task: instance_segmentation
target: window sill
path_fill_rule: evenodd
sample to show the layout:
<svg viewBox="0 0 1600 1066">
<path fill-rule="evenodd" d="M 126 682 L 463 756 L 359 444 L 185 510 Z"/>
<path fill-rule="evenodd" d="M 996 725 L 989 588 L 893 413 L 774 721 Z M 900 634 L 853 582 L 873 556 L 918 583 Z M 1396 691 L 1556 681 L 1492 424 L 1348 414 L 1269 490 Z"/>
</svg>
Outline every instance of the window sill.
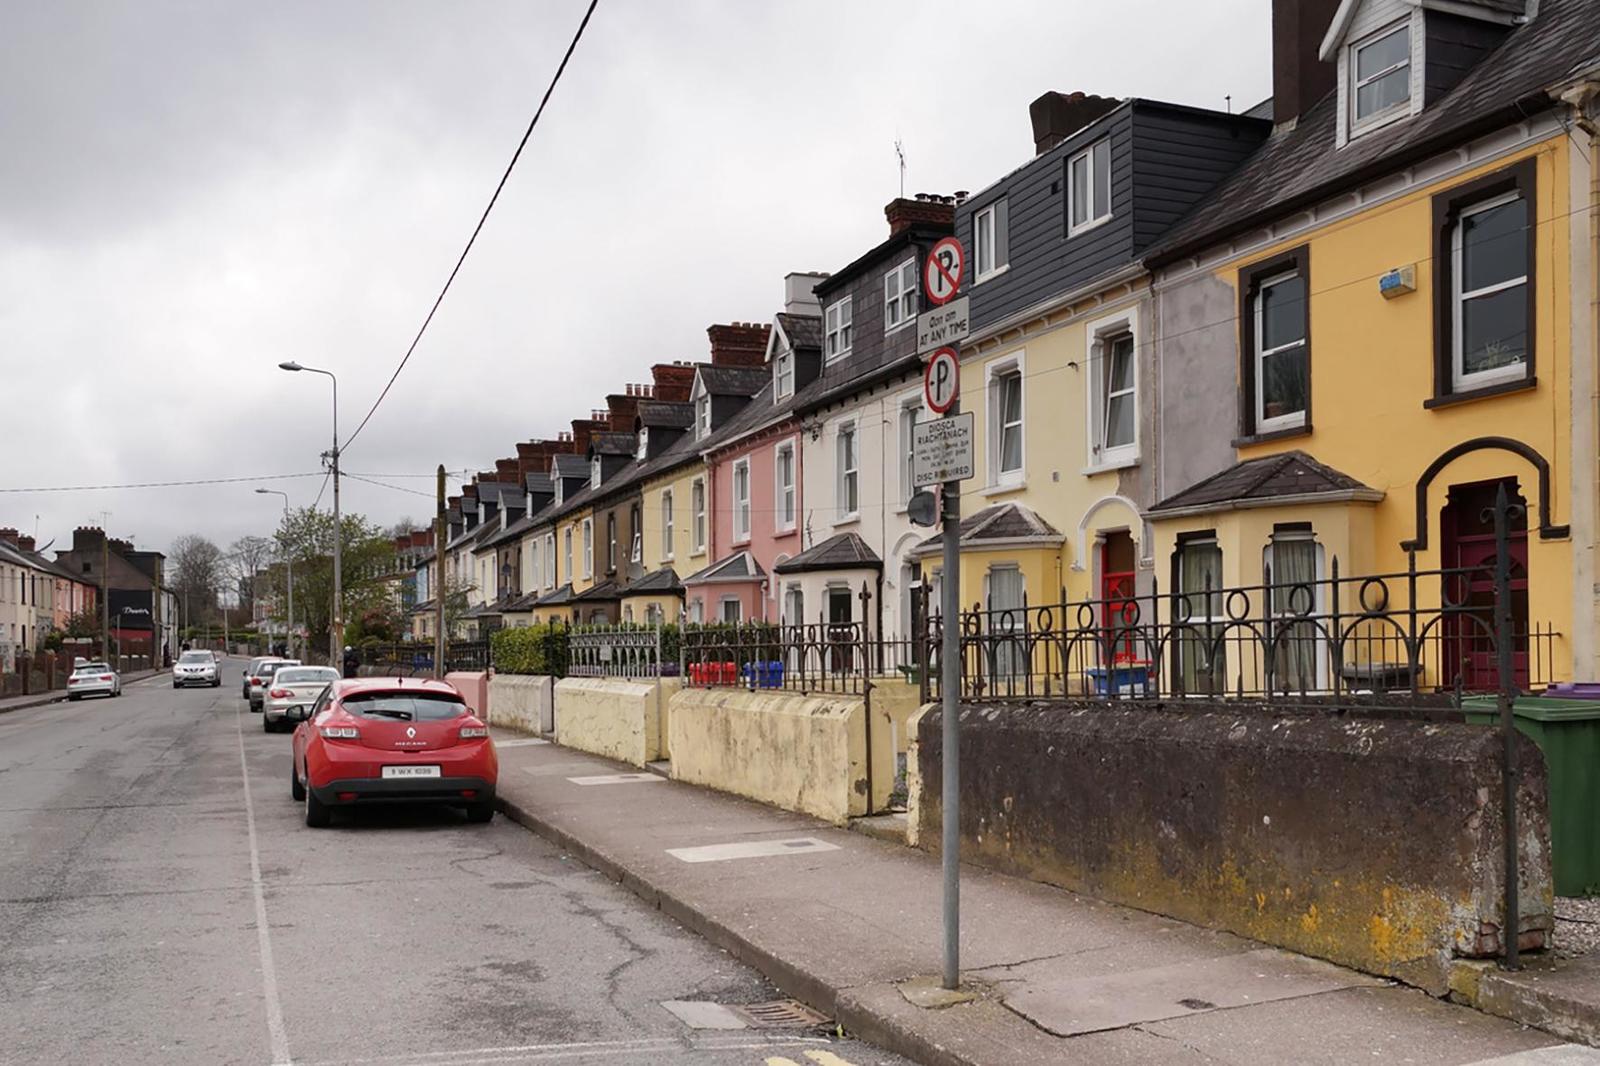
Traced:
<svg viewBox="0 0 1600 1066">
<path fill-rule="evenodd" d="M 730 544 L 731 548 L 747 547 L 751 542 L 751 538 L 748 534 L 741 537 L 737 536 L 731 539 Z"/>
<path fill-rule="evenodd" d="M 1137 454 L 1124 458 L 1111 460 L 1086 466 L 1081 469 L 1080 473 L 1085 476 L 1090 476 L 1122 470 L 1139 466 L 1142 459 Z"/>
<path fill-rule="evenodd" d="M 1433 409 L 1535 389 L 1537 385 L 1537 378 L 1531 375 L 1524 378 L 1442 395 L 1437 395 L 1423 402 L 1424 409 Z"/>
<path fill-rule="evenodd" d="M 1230 444 L 1234 447 L 1244 447 L 1302 436 L 1309 436 L 1312 432 L 1312 426 L 1309 422 L 1304 424 L 1242 435 L 1234 439 Z"/>
<path fill-rule="evenodd" d="M 916 317 L 914 316 L 904 320 L 897 324 L 891 326 L 886 324 L 884 331 L 884 336 L 889 336 L 902 331 L 916 324 Z"/>
<path fill-rule="evenodd" d="M 859 511 L 842 516 L 834 521 L 831 526 L 836 529 L 845 526 L 858 525 L 862 519 Z"/>
<path fill-rule="evenodd" d="M 782 539 L 794 536 L 798 533 L 798 526 L 789 526 L 775 530 L 773 535 L 774 539 Z"/>
<path fill-rule="evenodd" d="M 981 285 L 1006 273 L 1009 269 L 1009 263 L 999 266 L 988 272 L 981 275 L 974 274 L 974 285 Z"/>
<path fill-rule="evenodd" d="M 986 486 L 978 491 L 978 495 L 985 497 L 995 497 L 1023 491 L 1028 487 L 1025 479 L 1012 482 L 1007 482 Z"/>
<path fill-rule="evenodd" d="M 1068 238 L 1076 237 L 1099 228 L 1109 223 L 1113 218 L 1113 214 L 1108 214 L 1097 219 L 1091 220 L 1076 226 L 1069 225 Z"/>
</svg>

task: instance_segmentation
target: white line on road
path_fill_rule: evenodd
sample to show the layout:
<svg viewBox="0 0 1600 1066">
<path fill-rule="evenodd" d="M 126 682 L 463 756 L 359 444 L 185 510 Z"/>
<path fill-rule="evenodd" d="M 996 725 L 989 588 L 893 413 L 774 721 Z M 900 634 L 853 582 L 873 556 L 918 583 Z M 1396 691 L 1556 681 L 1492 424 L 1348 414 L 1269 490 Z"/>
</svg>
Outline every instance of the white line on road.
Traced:
<svg viewBox="0 0 1600 1066">
<path fill-rule="evenodd" d="M 685 862 L 692 863 L 711 862 L 839 850 L 838 846 L 818 839 L 809 837 L 780 840 L 748 841 L 674 849 L 667 849 L 667 853 Z"/>
<path fill-rule="evenodd" d="M 550 742 L 544 739 L 536 738 L 521 738 L 523 739 L 495 740 L 495 748 L 511 748 L 523 746 L 547 746 Z"/>
<path fill-rule="evenodd" d="M 556 1059 L 574 1057 L 625 1055 L 646 1052 L 756 1050 L 789 1048 L 828 1043 L 827 1038 L 784 1034 L 763 1038 L 746 1034 L 735 1036 L 686 1041 L 678 1037 L 640 1038 L 625 1040 L 515 1045 L 323 1061 L 296 1066 L 395 1066 L 402 1063 L 454 1066 L 467 1063 L 502 1063 Z"/>
<path fill-rule="evenodd" d="M 279 997 L 269 929 L 267 919 L 256 829 L 242 726 L 242 713 L 236 709 L 236 724 L 247 820 L 251 875 L 260 962 L 270 1048 L 273 1066 L 288 1066 L 292 1061 Z"/>
<path fill-rule="evenodd" d="M 582 786 L 592 786 L 613 784 L 658 782 L 666 780 L 655 773 L 623 773 L 621 774 L 597 775 L 570 777 L 566 779 L 571 783 Z"/>
</svg>

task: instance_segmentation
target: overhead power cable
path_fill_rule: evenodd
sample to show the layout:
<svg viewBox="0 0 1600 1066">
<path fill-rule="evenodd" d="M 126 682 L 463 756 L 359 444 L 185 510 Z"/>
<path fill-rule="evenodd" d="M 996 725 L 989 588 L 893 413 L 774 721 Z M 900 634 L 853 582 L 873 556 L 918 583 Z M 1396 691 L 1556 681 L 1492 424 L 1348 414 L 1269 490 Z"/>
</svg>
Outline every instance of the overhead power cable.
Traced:
<svg viewBox="0 0 1600 1066">
<path fill-rule="evenodd" d="M 20 494 L 158 488 L 179 487 L 293 479 L 321 476 L 323 471 L 301 473 L 224 477 L 136 483 L 0 488 L 0 493 Z"/>
<path fill-rule="evenodd" d="M 378 397 L 355 430 L 344 442 L 342 447 L 347 450 L 359 435 L 383 401 L 412 356 L 476 241 L 541 117 L 575 50 L 597 6 L 598 0 L 591 1 L 559 65 L 502 176 L 447 279 L 413 340 Z"/>
</svg>

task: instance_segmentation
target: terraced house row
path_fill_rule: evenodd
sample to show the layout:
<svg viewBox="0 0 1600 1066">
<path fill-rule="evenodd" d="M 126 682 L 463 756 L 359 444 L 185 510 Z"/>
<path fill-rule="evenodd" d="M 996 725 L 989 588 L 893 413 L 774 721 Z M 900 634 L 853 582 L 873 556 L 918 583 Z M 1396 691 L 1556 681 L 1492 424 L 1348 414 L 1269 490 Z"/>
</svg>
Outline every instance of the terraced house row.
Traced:
<svg viewBox="0 0 1600 1066">
<path fill-rule="evenodd" d="M 1477 566 L 1494 548 L 1486 511 L 1501 487 L 1526 506 L 1511 532 L 1515 625 L 1550 634 L 1543 673 L 1594 678 L 1600 633 L 1594 547 L 1597 522 L 1596 101 L 1600 88 L 1600 5 L 1582 0 L 1274 0 L 1271 98 L 1236 114 L 1146 99 L 1048 93 L 1032 103 L 1033 156 L 973 193 L 893 200 L 883 243 L 849 254 L 831 274 L 790 274 L 771 322 L 713 325 L 707 362 L 663 364 L 555 437 L 524 444 L 452 499 L 445 579 L 470 592 L 464 625 L 636 619 L 857 621 L 886 636 L 913 631 L 920 587 L 941 582 L 938 541 L 908 522 L 910 440 L 920 409 L 919 264 L 934 241 L 953 233 L 967 249 L 972 335 L 962 346 L 962 404 L 977 415 L 979 476 L 962 491 L 961 600 L 996 608 L 1062 600 L 1113 602 L 1163 589 L 1196 590 L 1324 580 L 1335 564 L 1348 576 Z M 1435 584 L 1410 593 L 1420 606 L 1450 595 L 1487 614 L 1493 590 L 1476 582 L 1453 593 Z M 1428 679 L 1445 686 L 1492 665 L 1457 655 Z M 1225 621 L 1222 602 L 1201 596 L 1201 612 Z"/>
</svg>

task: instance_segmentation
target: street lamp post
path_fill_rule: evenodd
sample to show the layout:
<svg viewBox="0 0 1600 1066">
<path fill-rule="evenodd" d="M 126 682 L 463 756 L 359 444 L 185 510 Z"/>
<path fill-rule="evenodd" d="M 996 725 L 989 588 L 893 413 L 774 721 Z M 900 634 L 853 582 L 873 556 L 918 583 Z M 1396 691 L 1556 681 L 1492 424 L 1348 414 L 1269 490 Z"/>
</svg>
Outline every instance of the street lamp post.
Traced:
<svg viewBox="0 0 1600 1066">
<path fill-rule="evenodd" d="M 339 653 L 343 638 L 341 547 L 342 535 L 340 500 L 339 442 L 337 428 L 337 377 L 330 371 L 301 365 L 294 361 L 287 361 L 279 364 L 280 369 L 293 372 L 307 371 L 328 376 L 333 384 L 333 443 L 330 455 L 333 487 L 333 594 L 330 631 L 330 664 L 337 664 L 340 660 Z"/>
<path fill-rule="evenodd" d="M 290 658 L 295 658 L 295 637 L 293 607 L 292 553 L 286 545 L 284 551 L 284 560 L 286 569 L 288 652 Z M 258 488 L 254 490 L 257 494 L 275 494 L 284 498 L 284 511 L 285 533 L 287 533 L 290 503 L 288 494 L 280 490 Z"/>
</svg>

